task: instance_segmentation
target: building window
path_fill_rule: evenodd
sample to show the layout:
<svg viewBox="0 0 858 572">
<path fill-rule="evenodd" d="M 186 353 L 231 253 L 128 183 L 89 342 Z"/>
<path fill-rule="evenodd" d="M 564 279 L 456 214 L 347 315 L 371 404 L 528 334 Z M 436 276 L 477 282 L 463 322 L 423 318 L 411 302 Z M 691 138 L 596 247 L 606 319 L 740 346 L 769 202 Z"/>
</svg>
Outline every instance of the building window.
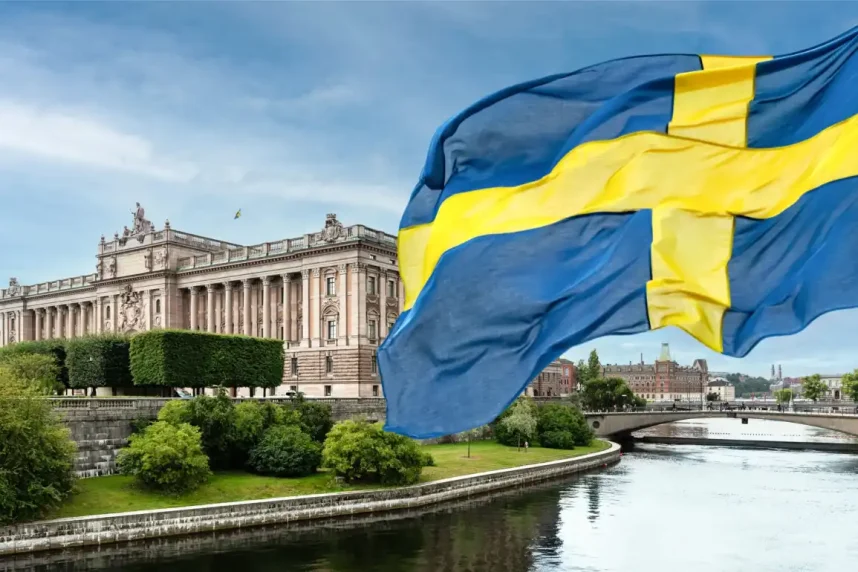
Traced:
<svg viewBox="0 0 858 572">
<path fill-rule="evenodd" d="M 387 296 L 390 297 L 394 297 L 396 296 L 395 287 L 395 282 L 392 280 L 388 280 L 387 283 Z"/>
<path fill-rule="evenodd" d="M 368 335 L 369 339 L 374 340 L 376 339 L 376 320 L 372 319 L 368 321 Z"/>
<path fill-rule="evenodd" d="M 379 397 L 379 386 L 377 385 L 373 385 L 372 388 L 372 396 L 375 397 Z"/>
<path fill-rule="evenodd" d="M 371 366 L 371 372 L 372 374 L 376 374 L 378 369 L 377 360 L 377 355 L 373 353 L 372 357 Z"/>
<path fill-rule="evenodd" d="M 376 295 L 376 278 L 373 276 L 367 276 L 367 293 L 371 295 Z"/>
<path fill-rule="evenodd" d="M 290 391 L 295 392 L 297 392 L 298 386 L 296 385 L 290 385 Z"/>
<path fill-rule="evenodd" d="M 326 397 L 330 397 L 332 394 L 332 386 L 330 385 L 325 385 L 324 388 L 324 396 Z"/>
<path fill-rule="evenodd" d="M 388 322 L 388 333 L 390 333 L 393 329 L 395 324 L 395 320 L 391 320 L 389 321 Z"/>
<path fill-rule="evenodd" d="M 335 340 L 337 336 L 337 324 L 336 320 L 329 320 L 327 323 L 327 340 Z"/>
<path fill-rule="evenodd" d="M 160 313 L 161 311 L 161 302 L 159 298 L 155 303 L 155 311 L 156 313 Z"/>
<path fill-rule="evenodd" d="M 111 308 L 110 306 L 106 306 L 105 311 L 106 309 L 106 319 L 110 319 L 111 317 Z"/>
<path fill-rule="evenodd" d="M 335 277 L 331 276 L 326 278 L 326 293 L 328 296 L 332 296 L 336 295 Z"/>
<path fill-rule="evenodd" d="M 298 360 L 296 357 L 292 357 L 291 360 L 291 375 L 293 376 L 297 376 L 298 374 Z"/>
<path fill-rule="evenodd" d="M 326 356 L 325 361 L 325 370 L 326 374 L 332 374 L 333 370 L 333 360 L 332 356 Z"/>
</svg>

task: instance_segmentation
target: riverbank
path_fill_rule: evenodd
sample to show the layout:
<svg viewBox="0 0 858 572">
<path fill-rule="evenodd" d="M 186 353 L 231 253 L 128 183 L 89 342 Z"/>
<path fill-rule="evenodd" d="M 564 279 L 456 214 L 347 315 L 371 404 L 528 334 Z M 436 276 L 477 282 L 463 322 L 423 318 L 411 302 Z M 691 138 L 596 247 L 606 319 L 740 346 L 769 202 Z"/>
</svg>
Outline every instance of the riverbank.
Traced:
<svg viewBox="0 0 858 572">
<path fill-rule="evenodd" d="M 722 447 L 756 449 L 799 450 L 858 454 L 858 443 L 810 442 L 768 440 L 704 438 L 685 437 L 642 436 L 633 438 L 634 442 L 656 444 L 683 445 L 696 445 Z"/>
<path fill-rule="evenodd" d="M 261 476 L 243 472 L 221 472 L 214 475 L 210 482 L 194 492 L 181 496 L 169 496 L 138 488 L 131 477 L 117 475 L 78 480 L 75 494 L 51 517 L 64 518 L 149 510 L 315 494 L 335 493 L 378 488 L 378 485 L 352 485 L 337 482 L 329 473 L 322 471 L 309 477 L 287 479 Z M 525 452 L 489 441 L 471 443 L 471 457 L 467 459 L 467 443 L 424 446 L 424 450 L 432 455 L 436 466 L 423 468 L 421 484 L 448 478 L 576 457 L 604 450 L 611 446 L 605 441 L 594 441 L 592 446 L 566 450 L 532 448 Z"/>
<path fill-rule="evenodd" d="M 266 525 L 413 509 L 461 498 L 466 498 L 508 488 L 518 487 L 604 466 L 619 461 L 621 448 L 614 443 L 599 442 L 603 450 L 584 454 L 584 448 L 565 452 L 566 457 L 557 460 L 449 478 L 439 478 L 445 470 L 443 457 L 460 458 L 467 445 L 431 445 L 438 466 L 427 468 L 426 479 L 433 479 L 431 469 L 436 469 L 434 478 L 440 479 L 407 487 L 339 492 L 182 507 L 60 519 L 30 523 L 0 529 L 0 554 L 17 554 L 45 550 L 110 543 Z M 512 450 L 505 451 L 534 462 L 552 450 L 532 449 L 526 453 Z M 476 454 L 478 447 L 491 444 L 472 444 L 473 463 L 490 463 L 485 448 L 483 458 Z M 493 462 L 502 464 L 510 462 L 508 455 L 500 455 Z"/>
</svg>

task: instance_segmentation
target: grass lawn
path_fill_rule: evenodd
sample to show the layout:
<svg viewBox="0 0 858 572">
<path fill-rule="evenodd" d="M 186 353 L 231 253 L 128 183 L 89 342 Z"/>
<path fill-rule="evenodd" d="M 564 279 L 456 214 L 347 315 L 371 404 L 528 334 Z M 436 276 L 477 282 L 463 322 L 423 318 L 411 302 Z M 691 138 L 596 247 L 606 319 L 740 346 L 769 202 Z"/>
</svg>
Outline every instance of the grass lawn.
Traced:
<svg viewBox="0 0 858 572">
<path fill-rule="evenodd" d="M 286 479 L 259 476 L 243 472 L 219 472 L 204 486 L 189 494 L 181 496 L 167 496 L 143 490 L 135 486 L 131 477 L 111 476 L 79 480 L 76 485 L 76 493 L 53 514 L 51 518 L 60 518 L 218 503 L 374 488 L 378 486 L 337 484 L 331 474 L 323 471 L 309 477 Z M 506 447 L 491 441 L 471 443 L 471 458 L 467 458 L 467 444 L 435 445 L 423 447 L 435 458 L 436 466 L 423 468 L 422 483 L 446 478 L 579 456 L 609 448 L 606 441 L 595 441 L 591 447 L 580 447 L 570 451 L 538 448 L 530 448 L 526 453 L 513 447 Z"/>
</svg>

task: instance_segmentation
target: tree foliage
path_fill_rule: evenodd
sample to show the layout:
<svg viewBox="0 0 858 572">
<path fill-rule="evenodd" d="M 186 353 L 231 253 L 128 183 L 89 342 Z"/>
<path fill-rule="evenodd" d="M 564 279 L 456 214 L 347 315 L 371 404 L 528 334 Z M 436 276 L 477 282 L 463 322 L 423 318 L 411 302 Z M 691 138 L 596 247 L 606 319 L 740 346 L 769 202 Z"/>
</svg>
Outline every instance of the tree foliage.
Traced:
<svg viewBox="0 0 858 572">
<path fill-rule="evenodd" d="M 858 368 L 851 373 L 845 374 L 842 379 L 842 391 L 844 395 L 856 402 L 858 402 Z"/>
<path fill-rule="evenodd" d="M 290 410 L 295 412 L 298 418 L 298 422 L 302 429 L 312 437 L 316 442 L 323 443 L 328 433 L 333 426 L 332 411 L 330 404 L 309 401 L 297 396 L 287 407 Z"/>
<path fill-rule="evenodd" d="M 68 370 L 69 387 L 76 388 L 112 387 L 110 388 L 127 387 L 132 385 L 129 356 L 130 337 L 126 336 L 110 334 L 70 339 L 66 343 L 66 363 Z"/>
<path fill-rule="evenodd" d="M 47 355 L 53 357 L 58 368 L 57 375 L 57 387 L 63 388 L 68 387 L 68 371 L 65 363 L 66 357 L 65 340 L 42 340 L 40 341 L 26 341 L 13 344 L 0 348 L 0 359 L 6 356 L 25 354 L 34 354 Z"/>
<path fill-rule="evenodd" d="M 826 384 L 821 380 L 821 376 L 818 374 L 814 374 L 810 376 L 804 377 L 802 383 L 802 392 L 804 397 L 810 399 L 815 402 L 827 394 L 828 388 Z"/>
<path fill-rule="evenodd" d="M 348 482 L 379 483 L 385 485 L 406 485 L 416 483 L 419 479 L 424 465 L 427 461 L 418 444 L 409 438 L 396 434 L 383 431 L 380 424 L 372 424 L 356 421 L 347 421 L 336 424 L 328 434 L 323 451 L 323 466 L 330 469 Z"/>
<path fill-rule="evenodd" d="M 202 449 L 208 456 L 212 469 L 223 469 L 236 468 L 236 462 L 233 443 L 235 418 L 235 408 L 231 399 L 222 392 L 215 396 L 199 396 L 193 399 L 170 401 L 159 413 L 158 419 L 173 425 L 189 424 L 199 429 L 201 436 Z"/>
<path fill-rule="evenodd" d="M 282 384 L 284 360 L 283 343 L 277 340 L 233 335 L 224 335 L 182 330 L 156 330 L 133 336 L 130 351 L 131 371 L 135 385 L 157 385 L 169 387 L 263 387 L 272 388 Z"/>
<path fill-rule="evenodd" d="M 253 471 L 261 474 L 282 477 L 298 477 L 310 475 L 316 472 L 321 463 L 322 457 L 322 446 L 309 435 L 297 426 L 291 425 L 276 425 L 266 431 L 261 439 L 250 452 L 248 464 Z"/>
<path fill-rule="evenodd" d="M 600 378 L 588 382 L 582 390 L 581 400 L 585 410 L 596 411 L 606 411 L 621 410 L 627 407 L 641 407 L 647 404 L 645 400 L 636 396 L 623 379 L 617 378 Z"/>
<path fill-rule="evenodd" d="M 588 446 L 594 437 L 594 434 L 582 412 L 576 408 L 560 404 L 547 404 L 538 409 L 537 434 L 539 442 L 543 447 L 559 449 L 571 449 L 577 446 Z"/>
<path fill-rule="evenodd" d="M 600 378 L 602 374 L 602 369 L 600 359 L 596 350 L 594 348 L 590 353 L 588 358 L 587 373 L 587 380 L 595 380 Z"/>
<path fill-rule="evenodd" d="M 792 401 L 793 397 L 793 393 L 791 389 L 787 388 L 783 388 L 774 392 L 774 396 L 777 403 L 782 404 L 787 404 Z"/>
<path fill-rule="evenodd" d="M 47 402 L 39 397 L 38 393 L 28 381 L 15 377 L 14 368 L 0 366 L 0 525 L 40 517 L 57 506 L 71 493 L 74 481 L 74 468 L 75 447 L 68 432 Z M 38 355 L 43 360 L 52 358 Z"/>
<path fill-rule="evenodd" d="M 500 421 L 499 425 L 503 433 L 505 433 L 504 440 L 520 447 L 523 441 L 533 441 L 536 436 L 537 422 L 537 416 L 536 407 L 530 399 L 524 398 L 519 398 L 509 409 L 509 413 Z"/>
<path fill-rule="evenodd" d="M 179 494 L 193 490 L 206 483 L 211 476 L 208 459 L 203 451 L 200 430 L 187 423 L 175 425 L 160 420 L 146 428 L 142 433 L 131 436 L 128 447 L 120 451 L 117 460 L 117 465 L 123 474 L 134 476 L 140 483 L 149 488 L 170 493 Z"/>
<path fill-rule="evenodd" d="M 0 355 L 0 369 L 4 370 L 4 375 L 8 380 L 12 380 L 40 395 L 51 395 L 65 388 L 58 381 L 59 368 L 53 355 L 46 354 L 9 352 Z"/>
</svg>

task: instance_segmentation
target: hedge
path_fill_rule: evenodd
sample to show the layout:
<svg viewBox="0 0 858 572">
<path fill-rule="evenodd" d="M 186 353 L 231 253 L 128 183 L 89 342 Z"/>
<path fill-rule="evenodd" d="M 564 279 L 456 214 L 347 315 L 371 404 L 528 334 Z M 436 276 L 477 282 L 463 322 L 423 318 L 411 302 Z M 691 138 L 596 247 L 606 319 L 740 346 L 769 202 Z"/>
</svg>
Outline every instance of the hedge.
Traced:
<svg viewBox="0 0 858 572">
<path fill-rule="evenodd" d="M 283 341 L 232 335 L 224 335 L 182 330 L 156 330 L 135 335 L 131 340 L 130 353 L 131 372 L 135 385 L 157 385 L 169 387 L 259 387 L 274 388 L 282 383 L 284 363 Z"/>
<path fill-rule="evenodd" d="M 108 334 L 71 339 L 66 342 L 66 361 L 69 373 L 69 386 L 77 389 L 97 387 L 128 387 L 132 385 L 129 358 L 129 350 L 130 338 L 126 336 Z"/>
<path fill-rule="evenodd" d="M 53 340 L 25 341 L 10 345 L 0 349 L 0 355 L 5 354 L 31 353 L 35 354 L 50 355 L 54 357 L 59 368 L 58 381 L 65 387 L 69 387 L 69 375 L 66 363 L 66 350 L 65 346 L 66 340 L 58 339 Z"/>
</svg>

